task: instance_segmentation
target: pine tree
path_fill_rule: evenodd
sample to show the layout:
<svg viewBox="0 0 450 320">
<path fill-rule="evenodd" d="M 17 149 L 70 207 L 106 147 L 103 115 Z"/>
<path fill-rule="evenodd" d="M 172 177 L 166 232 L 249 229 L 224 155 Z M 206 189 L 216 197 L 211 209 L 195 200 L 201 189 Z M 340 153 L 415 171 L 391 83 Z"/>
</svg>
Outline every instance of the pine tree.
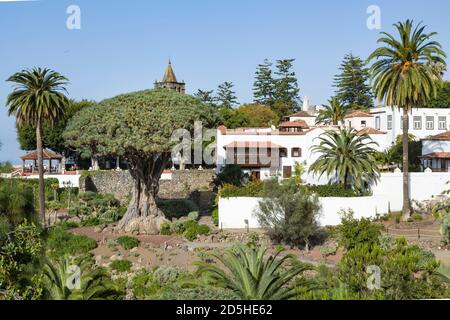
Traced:
<svg viewBox="0 0 450 320">
<path fill-rule="evenodd" d="M 298 109 L 299 103 L 299 91 L 298 84 L 295 72 L 292 70 L 295 59 L 285 59 L 281 60 L 276 60 L 276 66 L 277 70 L 275 73 L 278 77 L 275 81 L 275 85 L 274 104 L 281 105 L 285 107 L 277 109 L 283 110 L 280 115 L 280 117 L 286 116 L 291 113 Z"/>
<path fill-rule="evenodd" d="M 271 68 L 272 64 L 266 58 L 263 63 L 258 65 L 256 73 L 255 81 L 253 85 L 254 98 L 254 102 L 260 104 L 270 106 L 274 103 L 274 98 L 275 82 L 272 76 L 272 70 Z"/>
<path fill-rule="evenodd" d="M 220 107 L 231 108 L 238 103 L 237 98 L 233 89 L 234 86 L 232 82 L 225 82 L 218 86 L 218 87 L 216 99 Z"/>
<path fill-rule="evenodd" d="M 370 87 L 368 84 L 369 76 L 370 78 L 369 71 L 364 62 L 359 57 L 353 56 L 352 53 L 345 55 L 340 67 L 341 73 L 334 77 L 334 86 L 336 88 L 336 97 L 346 106 L 353 109 L 360 108 L 368 108 L 373 106 L 373 98 Z"/>
<path fill-rule="evenodd" d="M 213 96 L 214 90 L 204 90 L 198 89 L 197 93 L 194 94 L 194 96 L 204 103 L 211 106 L 215 106 L 216 98 Z"/>
</svg>

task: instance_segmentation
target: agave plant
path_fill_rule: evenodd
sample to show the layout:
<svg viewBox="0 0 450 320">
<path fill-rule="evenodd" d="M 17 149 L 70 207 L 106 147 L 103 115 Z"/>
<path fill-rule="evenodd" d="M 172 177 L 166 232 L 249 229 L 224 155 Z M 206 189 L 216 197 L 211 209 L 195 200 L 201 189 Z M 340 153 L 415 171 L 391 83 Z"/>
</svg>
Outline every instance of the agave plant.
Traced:
<svg viewBox="0 0 450 320">
<path fill-rule="evenodd" d="M 92 300 L 115 299 L 122 297 L 122 293 L 112 281 L 104 268 L 97 268 L 93 269 L 90 261 L 86 259 L 82 259 L 79 263 L 75 265 L 71 257 L 65 256 L 56 261 L 47 261 L 44 267 L 43 277 L 46 293 L 46 298 L 50 300 Z"/>
<path fill-rule="evenodd" d="M 296 295 L 291 282 L 295 277 L 305 271 L 314 269 L 311 265 L 299 262 L 293 255 L 288 255 L 278 258 L 280 252 L 265 259 L 267 249 L 263 247 L 255 248 L 242 245 L 237 245 L 220 254 L 218 253 L 210 254 L 215 258 L 224 266 L 225 270 L 217 265 L 200 261 L 194 263 L 199 267 L 197 272 L 206 278 L 206 282 L 212 285 L 233 290 L 240 299 L 249 300 L 279 300 L 288 299 Z"/>
</svg>

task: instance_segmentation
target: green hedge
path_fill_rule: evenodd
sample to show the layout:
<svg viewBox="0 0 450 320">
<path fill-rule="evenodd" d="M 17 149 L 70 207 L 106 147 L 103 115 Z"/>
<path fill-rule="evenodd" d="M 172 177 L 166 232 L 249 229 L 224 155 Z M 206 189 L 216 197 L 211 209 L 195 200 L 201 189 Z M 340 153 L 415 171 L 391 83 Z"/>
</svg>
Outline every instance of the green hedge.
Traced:
<svg viewBox="0 0 450 320">
<path fill-rule="evenodd" d="M 369 192 L 365 193 L 361 193 L 356 191 L 352 189 L 346 189 L 341 186 L 342 185 L 336 184 L 329 184 L 325 185 L 309 185 L 307 186 L 310 191 L 316 194 L 320 197 L 354 197 L 369 196 L 370 194 Z"/>
<path fill-rule="evenodd" d="M 86 236 L 78 235 L 73 234 L 66 231 L 61 227 L 56 227 L 50 230 L 47 240 L 47 247 L 53 254 L 57 256 L 70 255 L 80 255 L 85 254 L 97 247 L 97 242 L 93 239 Z"/>
<path fill-rule="evenodd" d="M 264 186 L 264 182 L 258 181 L 253 181 L 244 186 L 241 187 L 229 184 L 227 184 L 220 188 L 219 193 L 219 197 L 225 198 L 236 197 L 260 197 L 262 194 Z"/>
</svg>

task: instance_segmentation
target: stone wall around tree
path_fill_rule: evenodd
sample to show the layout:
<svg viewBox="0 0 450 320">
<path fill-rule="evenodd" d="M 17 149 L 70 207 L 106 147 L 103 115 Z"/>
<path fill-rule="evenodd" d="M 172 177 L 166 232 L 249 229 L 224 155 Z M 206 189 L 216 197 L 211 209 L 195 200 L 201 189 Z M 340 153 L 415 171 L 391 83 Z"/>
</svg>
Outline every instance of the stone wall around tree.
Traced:
<svg viewBox="0 0 450 320">
<path fill-rule="evenodd" d="M 182 199 L 193 198 L 195 192 L 211 192 L 213 188 L 213 182 L 216 176 L 214 170 L 206 169 L 208 170 L 186 170 L 182 171 L 178 170 L 173 171 L 169 179 L 160 180 L 160 184 L 159 197 L 163 199 Z M 123 201 L 131 194 L 133 183 L 132 178 L 128 171 L 118 171 L 111 170 L 107 171 L 92 171 L 82 174 L 80 178 L 80 191 L 92 191 L 107 194 L 105 193 L 113 194 L 118 200 Z"/>
</svg>

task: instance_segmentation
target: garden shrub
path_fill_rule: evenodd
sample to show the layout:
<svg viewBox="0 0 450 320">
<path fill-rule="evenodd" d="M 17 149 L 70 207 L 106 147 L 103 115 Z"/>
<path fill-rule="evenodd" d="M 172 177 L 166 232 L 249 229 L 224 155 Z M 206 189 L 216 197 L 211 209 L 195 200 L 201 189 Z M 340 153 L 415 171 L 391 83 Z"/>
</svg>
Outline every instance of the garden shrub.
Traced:
<svg viewBox="0 0 450 320">
<path fill-rule="evenodd" d="M 225 184 L 220 188 L 218 193 L 220 197 L 224 198 L 237 197 L 258 197 L 262 196 L 264 186 L 265 182 L 257 181 L 252 181 L 244 186 L 237 186 L 229 184 Z"/>
<path fill-rule="evenodd" d="M 109 267 L 113 270 L 115 270 L 119 272 L 126 272 L 130 270 L 132 266 L 132 262 L 128 260 L 116 260 L 112 262 L 111 263 Z"/>
<path fill-rule="evenodd" d="M 381 234 L 382 226 L 372 223 L 369 219 L 363 218 L 359 220 L 354 217 L 354 213 L 350 210 L 346 211 L 342 210 L 340 213 L 341 217 L 341 223 L 338 228 L 339 230 L 339 245 L 343 246 L 347 250 L 352 249 L 361 244 L 366 244 L 371 245 L 378 244 L 379 238 Z"/>
<path fill-rule="evenodd" d="M 31 220 L 35 219 L 34 210 L 34 200 L 33 189 L 22 181 L 20 180 L 4 179 L 0 179 L 0 214 L 6 217 L 11 224 L 17 225 L 26 220 L 24 219 Z"/>
<path fill-rule="evenodd" d="M 55 227 L 51 229 L 48 235 L 47 242 L 47 247 L 51 252 L 57 256 L 68 255 L 76 255 L 85 254 L 97 247 L 97 242 L 93 239 L 86 236 L 73 234 L 66 231 L 60 227 Z"/>
<path fill-rule="evenodd" d="M 164 214 L 167 219 L 171 220 L 174 218 L 178 219 L 179 218 L 186 216 L 191 212 L 199 210 L 198 205 L 194 201 L 186 199 L 178 199 L 174 200 L 158 200 L 158 207 Z"/>
<path fill-rule="evenodd" d="M 271 239 L 277 242 L 284 242 L 293 245 L 304 246 L 308 249 L 313 237 L 319 231 L 317 220 L 321 207 L 319 202 L 317 196 L 310 194 L 306 188 L 299 188 L 294 179 L 286 180 L 279 184 L 275 178 L 265 183 L 263 195 L 263 199 L 259 201 L 259 207 L 255 212 L 257 218 L 260 225 L 267 233 Z"/>
<path fill-rule="evenodd" d="M 179 235 L 183 234 L 183 233 L 185 230 L 184 222 L 180 221 L 175 221 L 171 226 L 171 232 Z"/>
<path fill-rule="evenodd" d="M 127 236 L 121 236 L 116 239 L 117 243 L 122 246 L 125 250 L 129 250 L 139 246 L 140 242 L 139 240 L 133 237 Z"/>
<path fill-rule="evenodd" d="M 190 212 L 188 215 L 188 219 L 195 220 L 196 222 L 199 218 L 199 212 L 197 211 L 192 211 L 194 212 Z"/>
<path fill-rule="evenodd" d="M 200 235 L 206 235 L 210 233 L 210 227 L 206 225 L 202 224 L 199 224 L 197 227 L 197 233 Z"/>
<path fill-rule="evenodd" d="M 167 223 L 163 223 L 161 226 L 160 230 L 160 234 L 163 235 L 171 235 L 172 233 L 171 224 Z"/>
<path fill-rule="evenodd" d="M 418 213 L 414 213 L 412 216 L 413 220 L 416 221 L 421 221 L 423 220 L 423 216 L 422 215 Z"/>
<path fill-rule="evenodd" d="M 198 234 L 196 228 L 189 228 L 184 231 L 183 235 L 186 239 L 190 241 L 194 241 L 196 239 Z"/>
</svg>

